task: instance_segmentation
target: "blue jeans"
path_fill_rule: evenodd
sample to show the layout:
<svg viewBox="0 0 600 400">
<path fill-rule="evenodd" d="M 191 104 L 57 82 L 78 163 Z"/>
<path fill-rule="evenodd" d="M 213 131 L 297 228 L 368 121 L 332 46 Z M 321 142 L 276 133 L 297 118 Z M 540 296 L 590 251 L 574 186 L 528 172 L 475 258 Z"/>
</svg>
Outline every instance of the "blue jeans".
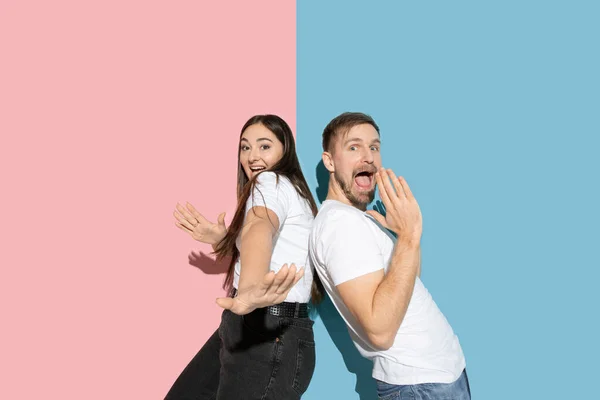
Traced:
<svg viewBox="0 0 600 400">
<path fill-rule="evenodd" d="M 428 383 L 413 385 L 396 385 L 390 384 L 377 380 L 377 386 L 378 398 L 381 400 L 433 400 L 441 399 L 446 400 L 471 400 L 468 378 L 465 369 L 459 377 L 454 383 Z"/>
</svg>

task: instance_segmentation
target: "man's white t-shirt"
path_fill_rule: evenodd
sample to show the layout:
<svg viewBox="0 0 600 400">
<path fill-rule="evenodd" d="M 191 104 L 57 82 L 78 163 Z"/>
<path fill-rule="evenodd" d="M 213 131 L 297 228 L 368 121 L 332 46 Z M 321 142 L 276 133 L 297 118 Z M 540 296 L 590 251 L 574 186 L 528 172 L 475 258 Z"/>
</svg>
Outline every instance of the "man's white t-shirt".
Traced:
<svg viewBox="0 0 600 400">
<path fill-rule="evenodd" d="M 254 206 L 263 206 L 275 213 L 279 220 L 279 229 L 273 240 L 274 245 L 269 269 L 276 272 L 285 264 L 295 264 L 297 268 L 304 267 L 305 271 L 302 279 L 292 288 L 285 301 L 307 303 L 310 298 L 313 275 L 313 271 L 308 258 L 308 240 L 314 219 L 309 203 L 299 195 L 296 189 L 287 177 L 278 175 L 273 172 L 266 171 L 259 174 L 256 184 L 246 204 L 246 215 Z M 239 258 L 235 266 L 233 286 L 238 289 L 241 265 Z M 241 252 L 241 237 L 236 240 L 237 247 Z"/>
<path fill-rule="evenodd" d="M 309 252 L 312 263 L 333 303 L 345 321 L 354 344 L 363 356 L 372 360 L 374 364 L 372 377 L 390 384 L 409 385 L 425 383 L 450 383 L 457 380 L 465 367 L 465 359 L 457 337 L 419 278 L 417 277 L 409 306 L 391 348 L 382 352 L 372 347 L 365 332 L 345 305 L 336 288 L 339 284 L 382 269 L 387 270 L 395 242 L 395 237 L 367 214 L 359 209 L 334 200 L 328 200 L 323 203 L 314 222 L 309 242 Z"/>
</svg>

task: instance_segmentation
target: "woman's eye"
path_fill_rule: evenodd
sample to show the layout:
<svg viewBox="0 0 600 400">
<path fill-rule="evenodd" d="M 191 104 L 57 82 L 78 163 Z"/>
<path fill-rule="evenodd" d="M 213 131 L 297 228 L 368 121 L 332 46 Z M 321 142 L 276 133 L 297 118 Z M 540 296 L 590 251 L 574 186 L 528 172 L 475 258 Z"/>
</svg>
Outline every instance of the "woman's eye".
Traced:
<svg viewBox="0 0 600 400">
<path fill-rule="evenodd" d="M 270 146 L 268 145 L 265 145 L 261 146 L 262 151 L 263 150 L 267 150 L 270 149 Z"/>
<path fill-rule="evenodd" d="M 241 151 L 246 151 L 250 148 L 248 146 L 241 146 Z"/>
</svg>

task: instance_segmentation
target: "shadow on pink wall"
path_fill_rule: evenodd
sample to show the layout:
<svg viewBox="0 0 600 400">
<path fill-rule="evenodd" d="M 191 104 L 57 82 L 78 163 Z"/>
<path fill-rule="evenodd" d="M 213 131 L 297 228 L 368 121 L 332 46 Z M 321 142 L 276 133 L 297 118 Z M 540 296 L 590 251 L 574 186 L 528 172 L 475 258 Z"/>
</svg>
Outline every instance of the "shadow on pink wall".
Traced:
<svg viewBox="0 0 600 400">
<path fill-rule="evenodd" d="M 230 262 L 230 258 L 225 259 L 217 261 L 214 255 L 210 255 L 206 253 L 202 252 L 196 252 L 192 251 L 188 257 L 189 264 L 201 270 L 203 273 L 211 275 L 225 274 L 227 272 Z"/>
</svg>

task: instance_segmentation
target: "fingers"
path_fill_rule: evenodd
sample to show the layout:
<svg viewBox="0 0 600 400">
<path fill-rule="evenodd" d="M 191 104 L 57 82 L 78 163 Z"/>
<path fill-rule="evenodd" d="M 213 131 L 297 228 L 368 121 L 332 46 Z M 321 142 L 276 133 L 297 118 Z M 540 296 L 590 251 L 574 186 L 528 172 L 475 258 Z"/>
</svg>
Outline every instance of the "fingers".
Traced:
<svg viewBox="0 0 600 400">
<path fill-rule="evenodd" d="M 183 207 L 182 205 L 178 204 L 177 205 L 177 211 L 179 211 L 184 217 L 186 219 L 193 225 L 197 225 L 198 221 L 195 216 L 192 215 L 189 211 L 187 207 Z M 189 207 L 190 206 L 192 205 L 188 203 Z M 198 213 L 197 210 L 196 213 Z M 194 208 L 193 206 L 192 209 Z"/>
<path fill-rule="evenodd" d="M 288 268 L 287 264 L 284 264 L 277 273 L 271 285 L 267 291 L 267 294 L 272 295 L 279 295 L 281 292 L 281 288 L 282 284 L 286 281 L 289 275 L 291 275 L 291 268 Z M 295 266 L 293 272 L 295 274 Z"/>
<path fill-rule="evenodd" d="M 274 271 L 270 271 L 264 276 L 262 284 L 266 286 L 266 287 L 270 287 L 275 279 L 276 275 Z"/>
<path fill-rule="evenodd" d="M 190 231 L 194 231 L 194 225 L 183 216 L 175 210 L 173 213 L 174 216 L 177 220 L 176 225 L 180 226 L 180 225 L 186 228 Z"/>
<path fill-rule="evenodd" d="M 395 174 L 391 169 L 383 170 L 382 176 L 389 198 L 393 201 L 394 199 L 401 198 L 405 198 L 404 193 L 399 183 Z"/>
<path fill-rule="evenodd" d="M 295 264 L 291 264 L 290 268 L 288 269 L 286 278 L 279 285 L 273 284 L 272 288 L 270 288 L 269 293 L 276 295 L 279 301 L 283 301 L 290 291 L 294 286 L 304 275 L 304 268 L 296 268 Z"/>
<path fill-rule="evenodd" d="M 295 283 L 295 279 L 298 274 L 297 268 L 296 268 L 295 264 L 291 264 L 289 271 L 286 278 L 282 283 L 276 292 L 276 293 L 280 295 L 290 291 Z"/>
<path fill-rule="evenodd" d="M 177 219 L 183 224 L 188 227 L 192 227 L 192 229 L 198 224 L 198 220 L 187 211 L 184 207 L 179 204 L 176 205 L 176 210 L 179 212 L 180 216 L 178 216 L 174 214 Z M 187 226 L 185 223 L 183 222 L 187 222 Z"/>
<path fill-rule="evenodd" d="M 388 176 L 389 178 L 392 183 L 395 190 L 395 192 L 399 198 L 405 198 L 406 196 L 401 184 L 400 184 L 399 180 L 391 169 L 387 169 Z"/>
<path fill-rule="evenodd" d="M 219 213 L 218 220 L 218 224 L 224 226 L 225 226 L 225 217 L 226 213 L 224 212 L 220 214 Z"/>
<path fill-rule="evenodd" d="M 257 308 L 251 305 L 244 301 L 238 298 L 231 298 L 227 297 L 225 298 L 217 298 L 216 301 L 217 305 L 238 315 L 245 315 L 251 312 Z"/>
<path fill-rule="evenodd" d="M 274 271 L 269 271 L 264 277 L 257 290 L 256 293 L 257 296 L 264 296 L 270 289 L 273 285 L 276 278 L 276 275 Z"/>
<path fill-rule="evenodd" d="M 186 207 L 193 219 L 197 221 L 202 224 L 204 223 L 208 223 L 209 221 L 194 208 L 193 205 L 188 202 L 187 201 L 186 206 Z"/>
<path fill-rule="evenodd" d="M 382 182 L 380 189 L 380 195 L 386 208 L 398 201 L 412 197 L 412 193 L 403 177 L 397 177 L 391 169 L 384 170 L 382 167 L 378 173 L 379 177 L 378 183 Z"/>
<path fill-rule="evenodd" d="M 187 233 L 192 233 L 192 230 L 184 226 L 180 223 L 179 222 L 175 222 L 175 225 L 180 229 Z"/>
<path fill-rule="evenodd" d="M 234 304 L 234 299 L 229 297 L 224 297 L 226 298 L 217 298 L 216 301 L 217 305 L 224 309 L 231 310 Z"/>
<path fill-rule="evenodd" d="M 274 281 L 272 285 L 273 286 L 281 286 L 281 285 L 287 278 L 290 272 L 291 268 L 288 268 L 287 264 L 284 264 L 280 270 L 276 273 Z M 295 268 L 294 271 L 295 273 Z"/>
<path fill-rule="evenodd" d="M 398 177 L 398 182 L 401 186 L 405 193 L 407 198 L 412 199 L 414 198 L 414 196 L 411 190 L 406 181 L 403 177 Z"/>
<path fill-rule="evenodd" d="M 192 216 L 191 216 L 187 209 L 182 206 L 178 203 L 177 202 L 176 209 L 184 218 L 185 218 L 189 220 L 196 219 Z"/>
<path fill-rule="evenodd" d="M 374 210 L 369 210 L 365 212 L 372 217 L 379 223 L 383 226 L 387 228 L 388 228 L 387 224 L 386 223 L 385 217 L 378 212 Z"/>
<path fill-rule="evenodd" d="M 299 271 L 296 273 L 292 283 L 288 289 L 288 291 L 295 286 L 304 275 L 305 271 L 305 268 L 303 267 L 297 270 Z"/>
<path fill-rule="evenodd" d="M 375 176 L 376 178 L 376 182 L 379 189 L 379 193 L 382 200 L 385 206 L 387 207 L 391 204 L 389 195 L 388 195 L 386 187 L 384 183 L 384 179 L 388 179 L 386 174 L 385 176 L 385 171 L 382 167 L 376 174 Z"/>
</svg>

